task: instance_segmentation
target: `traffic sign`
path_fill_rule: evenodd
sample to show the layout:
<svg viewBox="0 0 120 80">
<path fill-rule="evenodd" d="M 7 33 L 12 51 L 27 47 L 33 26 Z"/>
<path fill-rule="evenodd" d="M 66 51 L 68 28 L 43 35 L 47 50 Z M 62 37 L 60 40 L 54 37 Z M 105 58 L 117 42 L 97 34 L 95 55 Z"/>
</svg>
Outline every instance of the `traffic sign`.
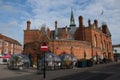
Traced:
<svg viewBox="0 0 120 80">
<path fill-rule="evenodd" d="M 45 51 L 48 50 L 48 44 L 44 42 L 45 43 L 42 43 L 41 47 L 41 51 Z"/>
</svg>

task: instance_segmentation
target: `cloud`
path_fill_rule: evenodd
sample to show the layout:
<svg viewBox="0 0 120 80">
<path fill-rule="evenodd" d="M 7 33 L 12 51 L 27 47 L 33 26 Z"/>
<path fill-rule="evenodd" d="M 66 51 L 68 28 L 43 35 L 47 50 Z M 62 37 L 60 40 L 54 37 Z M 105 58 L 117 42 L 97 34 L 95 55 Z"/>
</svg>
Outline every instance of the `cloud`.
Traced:
<svg viewBox="0 0 120 80">
<path fill-rule="evenodd" d="M 0 10 L 13 13 L 17 12 L 17 10 L 13 7 L 10 5 L 2 5 L 0 8 Z"/>
<path fill-rule="evenodd" d="M 11 21 L 6 24 L 7 23 L 0 23 L 0 25 L 2 25 L 1 29 L 2 28 L 1 30 L 0 28 L 0 33 L 2 33 L 2 34 L 12 38 L 19 41 L 20 43 L 24 43 L 23 42 L 21 39 L 23 36 L 23 32 L 19 26 L 21 24 L 17 24 L 19 23 L 15 21 Z"/>
<path fill-rule="evenodd" d="M 70 10 L 70 6 L 68 10 L 68 6 L 66 5 L 70 5 L 73 0 L 69 0 L 69 3 L 67 0 L 63 1 L 59 0 L 56 1 L 56 0 L 51 1 L 49 0 L 40 1 L 36 0 L 31 0 L 28 2 L 30 2 L 33 9 L 32 10 L 35 15 L 32 17 L 32 21 L 33 25 L 37 25 L 38 26 L 39 25 L 40 27 L 40 25 L 45 23 L 46 24 L 50 27 L 53 28 L 54 26 L 54 21 L 57 20 L 58 20 L 58 24 L 60 21 L 60 26 L 66 25 L 66 23 L 68 23 L 69 19 L 67 22 L 66 19 L 68 16 L 66 18 L 66 15 L 71 15 L 67 13 L 69 12 L 68 11 Z"/>
<path fill-rule="evenodd" d="M 1 15 L 0 16 L 0 25 L 2 25 L 1 31 L 4 32 L 3 30 L 5 29 L 6 34 L 7 34 L 11 36 L 14 34 L 13 36 L 18 40 L 20 40 L 20 42 L 23 42 L 23 30 L 26 29 L 26 21 L 29 20 L 31 21 L 31 29 L 40 28 L 42 24 L 47 24 L 45 25 L 51 29 L 54 29 L 54 23 L 56 19 L 58 22 L 58 27 L 65 27 L 66 25 L 69 26 L 70 22 L 70 13 L 71 8 L 73 9 L 74 13 L 75 21 L 78 27 L 78 16 L 82 15 L 84 18 L 84 23 L 86 27 L 87 25 L 88 19 L 91 19 L 92 24 L 94 20 L 94 19 L 98 19 L 99 25 L 100 27 L 102 23 L 102 22 L 106 22 L 112 34 L 114 44 L 119 43 L 118 39 L 119 37 L 120 31 L 119 33 L 120 22 L 119 24 L 120 18 L 119 19 L 120 13 L 120 4 L 119 6 L 120 1 L 118 0 L 42 0 L 44 1 L 38 0 L 14 0 L 7 2 L 9 1 L 0 0 L 0 6 L 1 4 L 0 11 Z M 18 34 L 15 34 L 17 29 L 18 30 L 19 30 Z M 101 13 L 103 10 L 103 15 L 101 15 Z M 13 32 L 11 35 L 9 33 L 9 32 Z M 7 30 L 7 27 L 9 29 L 11 30 Z M 19 34 L 19 38 L 18 36 Z"/>
<path fill-rule="evenodd" d="M 40 27 L 40 25 L 44 24 L 44 23 L 52 29 L 54 29 L 54 21 L 57 20 L 58 20 L 58 26 L 60 27 L 69 26 L 70 12 L 70 8 L 72 7 L 73 9 L 76 23 L 78 26 L 78 16 L 82 15 L 84 18 L 84 23 L 87 27 L 87 22 L 89 18 L 92 20 L 92 24 L 94 20 L 94 19 L 98 19 L 99 25 L 100 27 L 103 21 L 107 23 L 110 30 L 112 34 L 113 38 L 113 44 L 114 43 L 120 43 L 115 40 L 114 39 L 117 39 L 118 36 L 115 36 L 117 34 L 119 34 L 119 30 L 118 28 L 120 24 L 119 22 L 120 20 L 119 15 L 120 17 L 120 4 L 119 6 L 120 1 L 116 0 L 85 0 L 77 1 L 79 0 L 63 0 L 65 1 L 59 0 L 51 0 L 53 1 L 47 0 L 42 1 L 34 0 L 30 0 L 27 2 L 29 2 L 32 8 L 32 12 L 35 14 L 31 19 L 32 25 L 30 26 L 34 26 L 32 28 L 36 27 Z M 101 13 L 103 10 L 103 15 L 101 15 Z"/>
</svg>

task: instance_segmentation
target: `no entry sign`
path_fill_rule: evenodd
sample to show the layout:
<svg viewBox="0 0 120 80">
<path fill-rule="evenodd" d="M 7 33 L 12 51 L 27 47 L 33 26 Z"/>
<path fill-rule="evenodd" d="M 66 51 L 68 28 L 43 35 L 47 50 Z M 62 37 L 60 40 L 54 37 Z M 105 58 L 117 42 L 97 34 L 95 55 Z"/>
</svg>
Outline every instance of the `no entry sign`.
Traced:
<svg viewBox="0 0 120 80">
<path fill-rule="evenodd" d="M 44 42 L 45 43 L 42 43 L 41 47 L 41 51 L 45 51 L 48 50 L 48 44 Z"/>
</svg>

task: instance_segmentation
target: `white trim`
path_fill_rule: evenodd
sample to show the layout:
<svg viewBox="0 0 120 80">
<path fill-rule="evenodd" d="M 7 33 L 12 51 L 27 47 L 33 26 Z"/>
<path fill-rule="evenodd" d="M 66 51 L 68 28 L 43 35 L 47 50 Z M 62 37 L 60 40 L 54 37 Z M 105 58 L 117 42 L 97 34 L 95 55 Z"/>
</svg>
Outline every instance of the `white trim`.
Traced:
<svg viewBox="0 0 120 80">
<path fill-rule="evenodd" d="M 41 48 L 48 48 L 48 46 L 41 46 Z"/>
</svg>

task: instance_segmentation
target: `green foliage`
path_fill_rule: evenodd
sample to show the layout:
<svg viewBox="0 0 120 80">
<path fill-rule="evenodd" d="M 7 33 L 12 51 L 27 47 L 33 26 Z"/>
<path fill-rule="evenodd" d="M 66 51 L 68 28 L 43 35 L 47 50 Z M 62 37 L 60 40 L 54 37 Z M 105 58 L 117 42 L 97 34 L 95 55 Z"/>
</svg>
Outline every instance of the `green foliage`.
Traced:
<svg viewBox="0 0 120 80">
<path fill-rule="evenodd" d="M 12 58 L 16 61 L 14 62 L 18 62 L 20 58 L 19 56 L 15 56 Z"/>
<path fill-rule="evenodd" d="M 68 60 L 62 60 L 61 63 L 62 68 L 71 68 L 72 66 L 72 61 Z"/>
</svg>

